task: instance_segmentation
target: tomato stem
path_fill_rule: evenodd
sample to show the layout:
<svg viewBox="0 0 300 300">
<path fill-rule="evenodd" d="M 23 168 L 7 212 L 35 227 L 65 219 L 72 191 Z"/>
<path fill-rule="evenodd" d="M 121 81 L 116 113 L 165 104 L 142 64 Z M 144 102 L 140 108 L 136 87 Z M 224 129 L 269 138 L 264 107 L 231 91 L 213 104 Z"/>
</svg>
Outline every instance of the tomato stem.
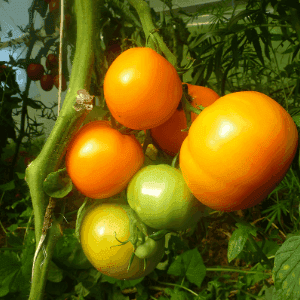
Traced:
<svg viewBox="0 0 300 300">
<path fill-rule="evenodd" d="M 162 230 L 160 230 L 148 236 L 150 238 L 156 241 L 161 239 L 167 234 L 173 232 L 173 231 L 168 230 L 164 229 Z"/>
<path fill-rule="evenodd" d="M 59 169 L 62 164 L 63 158 L 70 139 L 75 135 L 88 113 L 87 109 L 76 112 L 73 107 L 77 95 L 77 91 L 85 89 L 89 92 L 91 77 L 90 70 L 94 60 L 94 42 L 96 34 L 95 30 L 94 21 L 99 15 L 97 9 L 100 5 L 98 1 L 94 0 L 75 0 L 75 6 L 77 22 L 77 33 L 76 48 L 69 88 L 62 108 L 52 131 L 38 157 L 27 167 L 25 179 L 29 186 L 33 206 L 35 221 L 35 230 L 36 242 L 38 246 L 41 237 L 44 217 L 49 198 L 43 190 L 43 183 L 48 174 Z M 47 233 L 47 237 L 44 243 L 47 256 L 42 266 L 41 264 L 44 257 L 41 252 L 37 256 L 29 298 L 29 300 L 42 300 L 47 279 L 48 270 L 55 247 L 56 243 L 61 236 L 60 225 L 60 220 L 53 219 L 52 225 Z"/>
<path fill-rule="evenodd" d="M 119 240 L 116 236 L 116 232 L 114 230 L 115 238 L 120 244 L 118 245 L 114 245 L 109 247 L 111 248 L 112 247 L 121 246 L 129 242 L 129 238 L 128 240 L 123 242 Z"/>
<path fill-rule="evenodd" d="M 149 5 L 143 0 L 129 0 L 129 2 L 136 10 L 140 18 L 146 38 L 148 39 L 149 35 L 154 37 L 156 39 L 150 39 L 149 41 L 149 45 L 154 51 L 155 49 L 155 40 L 157 41 L 161 51 L 163 52 L 169 62 L 176 68 L 177 66 L 177 60 L 176 56 L 172 53 L 164 42 L 160 35 L 159 36 L 158 30 L 154 25 L 151 17 L 151 13 Z"/>
</svg>

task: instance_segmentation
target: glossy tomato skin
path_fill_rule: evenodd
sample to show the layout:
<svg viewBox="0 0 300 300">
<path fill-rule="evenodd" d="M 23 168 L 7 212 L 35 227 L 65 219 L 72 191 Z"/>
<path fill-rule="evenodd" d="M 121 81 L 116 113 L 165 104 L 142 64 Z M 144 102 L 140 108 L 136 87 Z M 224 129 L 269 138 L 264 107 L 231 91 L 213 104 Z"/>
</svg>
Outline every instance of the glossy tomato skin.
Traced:
<svg viewBox="0 0 300 300">
<path fill-rule="evenodd" d="M 74 184 L 81 193 L 86 196 L 95 199 L 103 199 L 115 195 L 120 192 L 125 188 L 132 177 L 141 167 L 144 161 L 144 156 L 142 148 L 134 136 L 124 135 L 111 127 L 108 122 L 102 121 L 93 121 L 82 127 L 76 134 L 68 147 L 66 155 L 66 165 L 67 171 Z"/>
<path fill-rule="evenodd" d="M 153 256 L 147 259 L 147 265 L 144 272 L 144 260 L 135 256 L 129 271 L 127 273 L 130 258 L 134 250 L 133 245 L 129 242 L 122 245 L 116 240 L 115 236 L 121 241 L 126 241 L 130 236 L 130 225 L 128 216 L 123 208 L 118 204 L 107 203 L 93 206 L 92 206 L 85 215 L 82 221 L 80 229 L 80 239 L 83 250 L 88 259 L 95 268 L 103 274 L 118 279 L 129 279 L 127 280 L 137 279 L 145 276 L 152 272 L 160 261 L 164 253 L 164 238 L 160 240 Z M 121 245 L 116 247 L 111 246 Z"/>
<path fill-rule="evenodd" d="M 154 141 L 163 151 L 172 156 L 175 156 L 179 151 L 182 144 L 184 140 L 188 135 L 187 131 L 181 131 L 187 128 L 187 123 L 185 114 L 183 109 L 176 109 L 172 117 L 159 126 L 151 129 L 150 128 L 151 136 Z M 196 108 L 197 104 L 206 107 L 210 105 L 220 98 L 218 94 L 211 89 L 206 87 L 198 86 L 188 84 L 188 92 L 192 99 L 192 106 Z M 194 113 L 191 114 L 192 123 L 198 115 Z"/>
<path fill-rule="evenodd" d="M 177 169 L 165 164 L 159 165 L 150 165 L 137 172 L 128 185 L 127 194 L 127 199 L 130 206 L 138 215 L 143 222 L 150 227 L 157 229 L 184 230 L 198 222 L 205 207 L 194 197 L 186 184 L 180 171 Z"/>
<path fill-rule="evenodd" d="M 30 79 L 34 81 L 40 80 L 42 77 L 44 73 L 44 68 L 41 64 L 37 64 L 34 63 L 30 64 L 29 64 L 27 68 L 27 74 Z"/>
<path fill-rule="evenodd" d="M 187 184 L 198 200 L 215 210 L 226 211 L 232 211 L 249 208 L 261 202 L 276 186 L 284 177 L 295 155 L 298 143 L 298 135 L 296 126 L 290 115 L 275 101 L 262 93 L 251 91 L 228 94 L 221 98 L 203 111 L 193 123 L 190 128 L 188 137 L 183 142 L 180 153 L 180 167 Z"/>
<path fill-rule="evenodd" d="M 178 105 L 182 95 L 182 87 L 180 79 L 174 67 L 166 59 L 150 48 L 142 47 L 127 49 L 113 61 L 105 76 L 104 83 L 104 94 L 109 110 L 118 122 L 132 129 L 136 129 L 140 130 L 153 128 L 163 123 L 169 119 L 175 111 Z"/>
<path fill-rule="evenodd" d="M 54 83 L 53 76 L 51 75 L 43 75 L 40 81 L 41 86 L 43 90 L 48 91 L 50 91 L 53 87 Z"/>
</svg>

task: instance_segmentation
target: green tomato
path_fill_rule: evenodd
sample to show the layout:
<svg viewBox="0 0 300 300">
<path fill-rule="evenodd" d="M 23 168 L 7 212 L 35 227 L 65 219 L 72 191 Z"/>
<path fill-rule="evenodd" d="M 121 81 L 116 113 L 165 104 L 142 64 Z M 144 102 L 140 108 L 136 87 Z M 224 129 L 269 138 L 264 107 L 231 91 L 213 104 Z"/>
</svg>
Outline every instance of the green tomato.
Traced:
<svg viewBox="0 0 300 300">
<path fill-rule="evenodd" d="M 190 227 L 199 221 L 205 207 L 193 195 L 186 184 L 180 171 L 177 169 L 165 164 L 158 165 L 150 165 L 143 168 L 136 173 L 128 185 L 127 194 L 128 203 L 144 223 L 150 227 L 157 229 L 180 230 L 184 230 Z"/>
<path fill-rule="evenodd" d="M 148 238 L 144 243 L 136 248 L 135 253 L 136 256 L 141 259 L 149 258 L 155 255 L 160 247 L 164 245 L 164 239 L 162 239 L 158 241 L 156 241 L 150 238 Z"/>
</svg>

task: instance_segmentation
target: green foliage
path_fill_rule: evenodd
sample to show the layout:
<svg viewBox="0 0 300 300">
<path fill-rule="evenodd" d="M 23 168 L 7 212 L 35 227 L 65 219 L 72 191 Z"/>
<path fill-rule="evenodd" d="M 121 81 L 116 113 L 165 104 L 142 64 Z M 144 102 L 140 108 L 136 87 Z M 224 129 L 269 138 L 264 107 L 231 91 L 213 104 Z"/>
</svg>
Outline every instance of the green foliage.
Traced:
<svg viewBox="0 0 300 300">
<path fill-rule="evenodd" d="M 298 236 L 291 237 L 284 242 L 282 246 L 276 253 L 275 262 L 274 260 L 273 277 L 275 282 L 276 296 L 278 300 L 279 294 L 282 300 L 289 299 L 299 299 L 300 295 L 299 291 L 299 287 L 297 278 L 299 278 L 299 263 L 298 259 L 299 255 L 298 251 L 300 243 L 300 239 Z"/>
<path fill-rule="evenodd" d="M 199 224 L 189 231 L 167 234 L 165 256 L 155 271 L 145 278 L 129 281 L 121 281 L 103 275 L 92 267 L 82 251 L 78 238 L 78 231 L 85 206 L 78 209 L 76 225 L 63 223 L 63 237 L 57 242 L 50 265 L 46 289 L 47 298 L 59 300 L 72 299 L 190 299 L 231 299 L 246 300 L 254 298 L 264 300 L 298 299 L 297 283 L 299 264 L 297 260 L 299 240 L 299 152 L 295 162 L 284 179 L 263 203 L 252 209 L 245 211 L 243 216 L 232 214 L 217 216 L 212 212 L 203 217 Z M 300 111 L 299 104 L 300 82 L 299 44 L 300 40 L 299 2 L 295 1 L 276 0 L 250 0 L 244 5 L 231 6 L 231 1 L 222 1 L 215 4 L 201 6 L 197 12 L 191 13 L 172 6 L 172 1 L 163 1 L 171 10 L 158 16 L 152 9 L 151 18 L 167 46 L 178 60 L 178 71 L 185 82 L 210 87 L 221 95 L 241 90 L 254 90 L 262 92 L 275 99 L 289 111 L 298 127 L 300 127 Z M 1 207 L 0 218 L 1 231 L 0 246 L 0 299 L 28 299 L 32 264 L 35 247 L 35 235 L 32 227 L 33 211 L 28 188 L 24 179 L 26 166 L 40 151 L 42 143 L 33 140 L 40 135 L 39 124 L 30 118 L 30 124 L 17 131 L 12 116 L 20 114 L 25 121 L 28 107 L 35 109 L 45 118 L 56 120 L 52 107 L 47 107 L 41 102 L 28 98 L 29 84 L 25 92 L 21 92 L 15 80 L 15 72 L 12 67 L 17 66 L 26 69 L 32 49 L 30 44 L 27 59 L 17 61 L 11 57 L 7 64 L 10 72 L 1 73 L 0 104 L 0 124 L 2 131 L 0 143 L 1 160 L 0 169 L 0 203 Z M 146 37 L 138 14 L 128 1 L 105 1 L 100 10 L 101 18 L 97 19 L 95 25 L 102 38 L 95 56 L 95 66 L 91 69 L 92 77 L 91 94 L 99 96 L 100 103 L 99 114 L 94 117 L 108 118 L 108 110 L 104 101 L 102 88 L 104 76 L 110 64 L 119 53 L 133 46 L 145 46 L 154 36 Z M 47 6 L 43 0 L 32 4 L 28 28 L 33 24 L 34 10 L 45 18 L 45 30 L 48 35 L 55 33 L 56 16 L 47 13 Z M 173 159 L 159 149 L 157 153 L 146 152 L 145 165 L 171 163 Z M 65 41 L 71 50 L 70 55 L 73 62 L 75 50 L 76 34 L 74 23 L 71 34 L 65 36 Z M 58 45 L 54 39 L 48 41 L 35 58 L 39 62 L 53 44 L 57 53 Z M 186 26 L 206 14 L 211 16 L 209 25 Z M 55 179 L 56 184 L 51 184 L 50 195 L 56 196 L 60 193 L 59 180 Z M 222 256 L 222 243 L 228 236 L 228 246 L 225 250 L 226 254 Z M 144 141 L 144 132 L 136 133 L 139 142 Z M 71 1 L 68 13 L 75 17 Z M 64 74 L 68 74 L 66 65 L 63 65 Z M 218 236 L 218 231 L 225 232 L 222 237 Z M 115 44 L 117 51 L 113 54 L 112 48 Z M 29 138 L 26 143 L 19 136 Z M 63 193 L 63 197 L 69 192 L 70 187 Z M 273 268 L 273 285 L 270 264 Z M 216 244 L 208 243 L 216 238 Z M 227 261 L 216 260 L 219 256 Z M 9 138 L 16 142 L 8 144 Z M 289 232 L 288 238 L 281 244 Z"/>
</svg>

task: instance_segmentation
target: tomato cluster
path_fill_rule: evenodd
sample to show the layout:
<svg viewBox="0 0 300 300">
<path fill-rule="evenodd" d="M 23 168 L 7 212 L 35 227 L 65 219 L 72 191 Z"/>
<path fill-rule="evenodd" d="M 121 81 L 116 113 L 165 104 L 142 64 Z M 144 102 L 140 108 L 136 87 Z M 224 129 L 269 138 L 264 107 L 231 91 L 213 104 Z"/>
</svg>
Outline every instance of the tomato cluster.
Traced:
<svg viewBox="0 0 300 300">
<path fill-rule="evenodd" d="M 141 146 L 133 134 L 122 134 L 111 126 L 109 121 L 97 121 L 91 122 L 81 128 L 70 142 L 66 155 L 66 166 L 68 174 L 79 191 L 87 197 L 95 199 L 107 199 L 92 206 L 84 216 L 80 229 L 80 238 L 84 252 L 90 261 L 101 273 L 120 279 L 135 279 L 146 275 L 153 270 L 160 260 L 164 252 L 164 236 L 165 232 L 185 230 L 197 223 L 206 207 L 222 211 L 231 211 L 248 208 L 261 202 L 275 187 L 286 173 L 295 155 L 298 143 L 298 135 L 296 127 L 290 115 L 275 101 L 262 93 L 254 92 L 237 92 L 221 97 L 209 88 L 187 84 L 193 107 L 203 106 L 204 110 L 199 115 L 191 113 L 192 127 L 188 128 L 185 112 L 179 106 L 183 91 L 182 83 L 175 69 L 167 60 L 150 48 L 137 47 L 124 51 L 111 63 L 104 80 L 104 96 L 112 116 L 121 124 L 131 129 L 140 130 L 150 130 L 152 141 L 165 152 L 174 157 L 179 151 L 179 169 L 165 164 L 144 166 L 144 155 Z M 115 197 L 126 189 L 126 206 L 119 203 L 109 203 L 108 197 Z"/>
<path fill-rule="evenodd" d="M 58 61 L 58 57 L 53 54 L 49 54 L 47 57 L 46 62 L 46 66 L 49 73 L 50 74 L 44 74 L 45 72 L 44 66 L 39 63 L 32 63 L 28 65 L 27 70 L 27 74 L 30 79 L 34 81 L 40 81 L 41 86 L 43 90 L 48 91 L 52 90 L 53 86 L 55 86 L 58 90 L 59 86 Z M 67 87 L 66 81 L 63 74 L 62 75 L 62 91 L 66 91 Z"/>
</svg>

